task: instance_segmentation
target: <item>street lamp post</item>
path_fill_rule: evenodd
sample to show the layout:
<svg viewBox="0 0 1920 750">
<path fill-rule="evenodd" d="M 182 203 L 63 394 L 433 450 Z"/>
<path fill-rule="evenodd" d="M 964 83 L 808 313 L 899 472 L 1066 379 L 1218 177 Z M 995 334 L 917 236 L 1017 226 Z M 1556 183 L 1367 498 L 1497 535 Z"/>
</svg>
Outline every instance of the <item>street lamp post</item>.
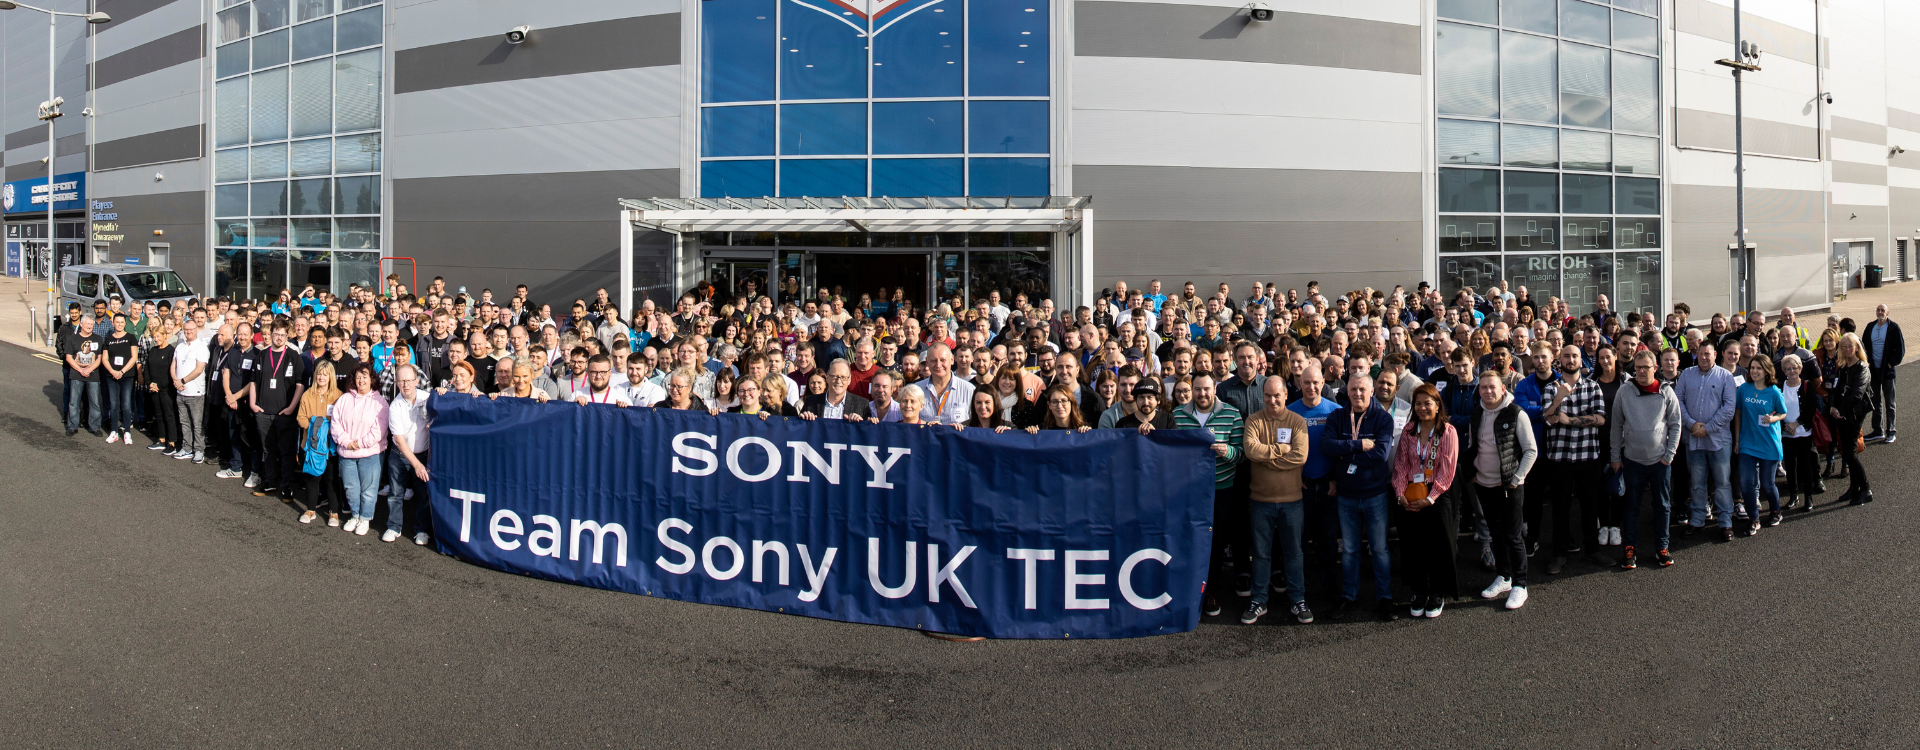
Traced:
<svg viewBox="0 0 1920 750">
<path fill-rule="evenodd" d="M 1735 56 L 1729 59 L 1716 60 L 1716 64 L 1731 68 L 1734 81 L 1736 180 L 1736 252 L 1740 262 L 1741 273 L 1747 277 L 1741 287 L 1743 299 L 1734 301 L 1732 307 L 1744 312 L 1752 293 L 1753 275 L 1748 259 L 1744 210 L 1744 166 L 1742 72 L 1759 72 L 1760 49 L 1757 44 L 1745 42 L 1741 35 L 1741 19 L 1740 0 L 1733 0 L 1733 12 Z"/>
<path fill-rule="evenodd" d="M 0 11 L 20 8 L 41 12 L 47 15 L 49 22 L 49 82 L 48 99 L 40 105 L 38 118 L 47 122 L 48 133 L 47 178 L 47 235 L 46 239 L 48 285 L 47 289 L 48 345 L 51 346 L 56 327 L 55 295 L 59 266 L 55 240 L 55 164 L 56 156 L 55 121 L 63 115 L 59 107 L 65 102 L 57 95 L 56 56 L 56 27 L 58 16 L 80 17 L 90 24 L 110 23 L 111 19 L 105 12 L 77 13 L 56 11 L 6 0 L 0 0 Z"/>
</svg>

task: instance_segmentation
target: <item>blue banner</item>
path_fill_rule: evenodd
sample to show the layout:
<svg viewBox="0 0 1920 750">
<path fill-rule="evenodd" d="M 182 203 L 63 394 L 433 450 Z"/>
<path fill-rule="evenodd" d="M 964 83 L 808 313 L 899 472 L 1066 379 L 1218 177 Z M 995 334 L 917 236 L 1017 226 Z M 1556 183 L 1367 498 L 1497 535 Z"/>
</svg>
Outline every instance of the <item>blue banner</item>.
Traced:
<svg viewBox="0 0 1920 750">
<path fill-rule="evenodd" d="M 1130 430 L 993 434 L 990 430 L 772 418 L 437 395 L 430 400 L 433 534 L 440 551 L 498 570 L 644 595 L 955 634 L 1008 638 L 1114 638 L 1185 632 L 1194 628 L 1212 540 L 1213 459 L 1203 431 L 1160 430 L 1145 438 Z"/>
<path fill-rule="evenodd" d="M 42 212 L 47 211 L 48 182 L 45 177 L 7 182 L 0 185 L 0 208 L 7 213 Z M 52 187 L 55 211 L 79 210 L 85 207 L 85 171 L 55 175 Z"/>
</svg>

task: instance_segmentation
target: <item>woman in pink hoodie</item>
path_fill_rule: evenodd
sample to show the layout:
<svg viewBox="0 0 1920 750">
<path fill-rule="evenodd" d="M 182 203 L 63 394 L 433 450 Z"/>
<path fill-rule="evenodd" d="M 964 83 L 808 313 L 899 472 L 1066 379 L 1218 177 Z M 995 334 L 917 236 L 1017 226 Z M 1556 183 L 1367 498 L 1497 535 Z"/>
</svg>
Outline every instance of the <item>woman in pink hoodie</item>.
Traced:
<svg viewBox="0 0 1920 750">
<path fill-rule="evenodd" d="M 338 398 L 330 408 L 331 434 L 337 448 L 343 488 L 353 517 L 342 528 L 360 535 L 367 535 L 374 512 L 383 455 L 387 445 L 388 403 L 373 387 L 372 368 L 359 368 L 352 375 L 353 388 Z"/>
</svg>

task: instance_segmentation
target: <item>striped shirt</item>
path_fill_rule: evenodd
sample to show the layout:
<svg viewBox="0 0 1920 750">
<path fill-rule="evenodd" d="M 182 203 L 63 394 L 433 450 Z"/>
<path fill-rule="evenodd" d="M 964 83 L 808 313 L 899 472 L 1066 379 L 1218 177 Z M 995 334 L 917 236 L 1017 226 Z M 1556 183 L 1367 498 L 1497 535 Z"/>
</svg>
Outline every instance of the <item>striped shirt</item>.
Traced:
<svg viewBox="0 0 1920 750">
<path fill-rule="evenodd" d="M 1215 489 L 1225 489 L 1233 486 L 1236 467 L 1243 460 L 1243 443 L 1244 421 L 1242 414 L 1231 405 L 1217 400 L 1214 408 L 1203 423 L 1191 402 L 1174 410 L 1172 417 L 1175 429 L 1208 429 L 1213 433 L 1216 443 L 1223 443 L 1229 446 L 1224 456 L 1216 456 Z"/>
</svg>

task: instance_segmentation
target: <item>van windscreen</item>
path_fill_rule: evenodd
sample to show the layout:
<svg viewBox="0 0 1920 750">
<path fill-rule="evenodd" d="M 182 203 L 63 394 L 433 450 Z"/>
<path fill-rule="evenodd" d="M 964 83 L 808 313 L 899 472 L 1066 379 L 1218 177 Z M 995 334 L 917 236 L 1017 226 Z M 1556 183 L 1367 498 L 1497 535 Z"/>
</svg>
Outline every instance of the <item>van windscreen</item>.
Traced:
<svg viewBox="0 0 1920 750">
<path fill-rule="evenodd" d="M 188 295 L 192 293 L 176 273 L 170 270 L 119 274 L 121 283 L 131 299 L 137 300 Z"/>
</svg>

